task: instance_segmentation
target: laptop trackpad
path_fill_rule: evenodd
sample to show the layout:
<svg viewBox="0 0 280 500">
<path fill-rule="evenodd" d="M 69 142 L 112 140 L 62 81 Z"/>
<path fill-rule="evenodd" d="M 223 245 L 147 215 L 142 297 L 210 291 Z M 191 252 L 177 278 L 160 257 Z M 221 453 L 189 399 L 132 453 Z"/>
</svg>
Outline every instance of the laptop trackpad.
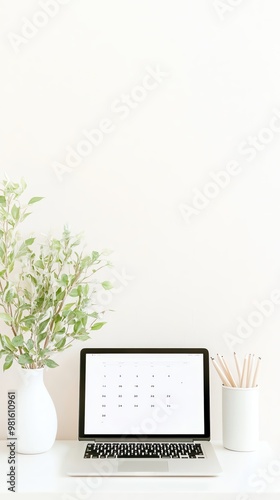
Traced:
<svg viewBox="0 0 280 500">
<path fill-rule="evenodd" d="M 129 460 L 125 462 L 118 464 L 118 472 L 168 472 L 169 468 L 168 467 L 168 463 L 166 460 L 160 461 L 154 461 L 150 459 L 148 460 L 139 460 Z"/>
</svg>

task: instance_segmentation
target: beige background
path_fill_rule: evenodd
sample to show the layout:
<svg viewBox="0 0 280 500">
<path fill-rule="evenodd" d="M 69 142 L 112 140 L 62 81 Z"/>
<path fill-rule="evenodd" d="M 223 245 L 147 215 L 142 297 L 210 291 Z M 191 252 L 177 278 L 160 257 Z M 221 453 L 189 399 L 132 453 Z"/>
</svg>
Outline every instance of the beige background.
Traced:
<svg viewBox="0 0 280 500">
<path fill-rule="evenodd" d="M 226 10 L 217 12 L 217 2 L 206 0 L 103 0 L 72 0 L 40 17 L 44 2 L 14 0 L 0 3 L 1 117 L 0 171 L 15 180 L 24 175 L 28 184 L 28 194 L 45 196 L 26 225 L 26 231 L 58 233 L 67 221 L 75 232 L 83 230 L 90 249 L 112 248 L 116 273 L 113 277 L 118 292 L 102 298 L 115 310 L 108 319 L 108 324 L 86 344 L 78 344 L 58 357 L 59 368 L 45 372 L 45 381 L 56 404 L 59 420 L 58 437 L 75 439 L 77 435 L 78 352 L 84 346 L 148 346 L 155 347 L 204 346 L 215 356 L 218 351 L 231 359 L 233 353 L 224 334 L 237 335 L 237 326 L 258 308 L 255 303 L 269 299 L 274 289 L 280 290 L 279 171 L 280 135 L 278 113 L 280 109 L 280 41 L 278 0 L 225 1 Z M 241 331 L 245 337 L 232 347 L 241 355 L 251 351 L 262 356 L 261 387 L 261 435 L 274 446 L 279 440 L 280 397 L 278 379 L 279 357 L 280 305 L 276 303 L 269 317 L 251 316 L 260 325 Z M 75 167 L 58 176 L 54 162 L 65 164 L 68 148 L 76 148 L 84 136 L 83 131 L 98 128 L 102 120 L 110 120 L 110 130 Z M 0 439 L 6 436 L 6 390 L 17 388 L 17 368 L 0 375 Z M 212 434 L 215 439 L 221 438 L 221 384 L 212 370 Z M 210 172 L 220 171 L 235 160 L 235 174 L 224 189 L 209 188 Z M 206 208 L 188 218 L 182 214 L 182 206 L 192 205 L 196 190 L 204 191 L 216 196 L 205 202 Z M 165 73 L 160 81 L 145 79 L 151 70 Z M 127 93 L 131 100 L 121 111 L 118 106 Z M 259 136 L 258 142 L 247 151 L 249 138 Z M 143 91 L 143 81 L 155 88 Z M 33 30 L 29 23 L 46 24 Z"/>
</svg>

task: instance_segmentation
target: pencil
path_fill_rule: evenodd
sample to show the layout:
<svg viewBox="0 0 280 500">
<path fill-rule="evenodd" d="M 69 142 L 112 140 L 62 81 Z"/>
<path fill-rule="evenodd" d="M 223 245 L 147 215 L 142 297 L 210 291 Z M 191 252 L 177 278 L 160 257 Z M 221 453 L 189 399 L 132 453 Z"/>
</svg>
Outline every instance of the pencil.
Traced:
<svg viewBox="0 0 280 500">
<path fill-rule="evenodd" d="M 217 363 L 214 359 L 214 358 L 211 357 L 212 362 L 216 370 L 222 381 L 225 386 L 231 386 L 231 385 L 226 376 Z"/>
<path fill-rule="evenodd" d="M 217 353 L 217 358 L 219 362 L 221 370 L 224 375 L 229 382 L 231 386 L 232 384 L 233 386 L 233 381 L 230 377 L 229 371 L 226 363 L 223 357 Z"/>
<path fill-rule="evenodd" d="M 257 385 L 258 375 L 260 366 L 261 358 L 259 357 L 258 359 L 256 368 L 252 384 L 252 387 L 256 387 Z"/>
<path fill-rule="evenodd" d="M 238 375 L 238 386 L 240 386 L 241 378 L 241 373 L 239 364 L 236 352 L 234 352 L 234 357 L 237 371 Z"/>
<path fill-rule="evenodd" d="M 223 357 L 223 356 L 220 357 L 222 358 L 225 368 L 226 372 L 225 372 L 227 377 L 231 384 L 231 386 L 236 387 L 237 387 L 237 385 L 235 381 L 227 364 L 224 358 Z"/>
<path fill-rule="evenodd" d="M 228 368 L 226 363 L 223 357 L 224 356 L 220 356 L 217 352 L 217 358 L 219 362 L 221 371 L 229 382 L 232 387 L 234 385 L 234 381 L 233 380 L 230 376 Z"/>
<path fill-rule="evenodd" d="M 248 374 L 248 378 L 247 387 L 252 387 L 252 378 L 254 370 L 255 355 L 253 353 L 251 356 L 250 369 L 250 373 Z"/>
<path fill-rule="evenodd" d="M 247 374 L 246 381 L 246 385 L 244 386 L 249 387 L 250 380 L 251 366 L 251 354 L 249 354 L 248 359 Z"/>
<path fill-rule="evenodd" d="M 223 372 L 226 372 L 226 368 L 224 362 L 224 361 L 221 356 L 217 353 L 217 358 L 219 362 L 221 368 Z"/>
<path fill-rule="evenodd" d="M 247 354 L 244 359 L 242 373 L 240 385 L 240 387 L 245 387 L 246 385 L 246 381 L 245 383 L 246 378 L 246 374 L 247 364 L 248 359 Z"/>
</svg>

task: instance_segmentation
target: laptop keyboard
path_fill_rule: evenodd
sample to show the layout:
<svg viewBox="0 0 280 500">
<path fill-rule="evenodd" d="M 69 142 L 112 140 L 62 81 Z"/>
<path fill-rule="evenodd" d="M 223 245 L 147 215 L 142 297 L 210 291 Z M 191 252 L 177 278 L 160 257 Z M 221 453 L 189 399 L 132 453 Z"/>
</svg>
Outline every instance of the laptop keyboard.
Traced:
<svg viewBox="0 0 280 500">
<path fill-rule="evenodd" d="M 201 444 L 197 443 L 179 443 L 175 442 L 169 443 L 158 443 L 145 442 L 109 443 L 89 443 L 86 448 L 84 458 L 162 458 L 169 459 L 174 458 L 187 459 L 206 458 L 202 450 Z"/>
</svg>

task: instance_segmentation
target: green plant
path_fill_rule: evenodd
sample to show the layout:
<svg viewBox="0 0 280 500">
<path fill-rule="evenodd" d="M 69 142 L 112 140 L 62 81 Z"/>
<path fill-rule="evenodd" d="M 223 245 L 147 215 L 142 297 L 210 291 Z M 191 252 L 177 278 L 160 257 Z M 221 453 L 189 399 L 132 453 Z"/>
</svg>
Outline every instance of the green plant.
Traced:
<svg viewBox="0 0 280 500">
<path fill-rule="evenodd" d="M 15 360 L 23 367 L 32 369 L 47 366 L 52 368 L 58 365 L 51 357 L 53 354 L 67 349 L 74 340 L 87 341 L 92 331 L 100 329 L 105 323 L 102 319 L 104 312 L 95 301 L 95 295 L 99 289 L 111 289 L 111 284 L 107 281 L 99 282 L 95 280 L 95 272 L 111 264 L 106 259 L 107 253 L 94 251 L 85 255 L 81 245 L 81 236 L 72 235 L 66 226 L 60 238 L 46 238 L 36 237 L 21 238 L 18 228 L 30 214 L 30 207 L 43 198 L 33 196 L 26 205 L 20 200 L 27 184 L 22 179 L 19 184 L 4 179 L 0 184 L 0 317 L 10 329 L 10 335 L 0 334 L 0 357 L 5 356 L 3 369 L 7 370 Z"/>
</svg>

